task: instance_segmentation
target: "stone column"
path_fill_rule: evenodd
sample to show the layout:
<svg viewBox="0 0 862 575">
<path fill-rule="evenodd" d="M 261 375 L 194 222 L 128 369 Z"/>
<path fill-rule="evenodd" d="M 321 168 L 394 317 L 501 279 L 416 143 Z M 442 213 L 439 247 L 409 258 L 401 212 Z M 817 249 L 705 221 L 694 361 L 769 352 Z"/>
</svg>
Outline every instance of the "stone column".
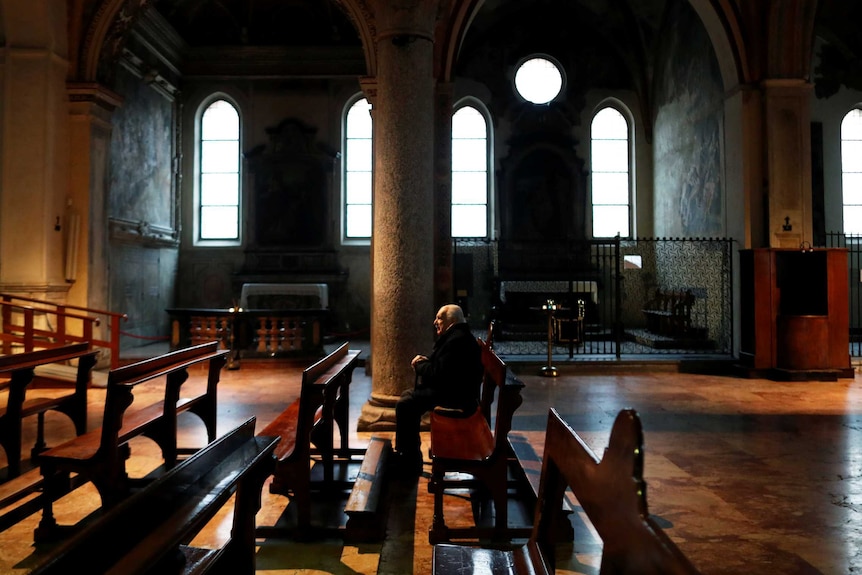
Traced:
<svg viewBox="0 0 862 575">
<path fill-rule="evenodd" d="M 783 247 L 798 248 L 802 242 L 813 242 L 812 192 L 810 122 L 810 101 L 812 85 L 804 80 L 787 79 L 776 79 L 763 81 L 765 116 L 766 169 L 768 180 L 768 234 L 770 247 Z"/>
<path fill-rule="evenodd" d="M 358 425 L 359 430 L 394 428 L 394 406 L 403 391 L 415 383 L 410 361 L 416 353 L 429 353 L 433 344 L 434 289 L 434 198 L 434 176 L 433 153 L 434 125 L 433 32 L 436 2 L 399 3 L 395 8 L 381 1 L 377 42 L 377 94 L 374 107 L 374 199 L 372 253 L 372 280 L 371 359 L 373 379 L 372 396 L 363 408 Z"/>
</svg>

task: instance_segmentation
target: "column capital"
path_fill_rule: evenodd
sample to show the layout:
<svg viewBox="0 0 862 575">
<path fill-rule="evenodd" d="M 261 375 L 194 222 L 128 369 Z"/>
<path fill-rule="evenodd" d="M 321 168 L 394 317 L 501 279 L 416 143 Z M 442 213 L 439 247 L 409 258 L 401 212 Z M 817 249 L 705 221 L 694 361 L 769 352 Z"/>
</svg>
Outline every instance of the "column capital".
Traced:
<svg viewBox="0 0 862 575">
<path fill-rule="evenodd" d="M 372 105 L 372 111 L 376 103 L 378 91 L 378 81 L 376 77 L 366 76 L 359 79 L 360 87 L 367 100 Z"/>
<path fill-rule="evenodd" d="M 435 30 L 440 9 L 438 0 L 401 0 L 394 2 L 387 0 L 375 0 L 377 28 L 377 43 L 390 39 L 396 45 L 402 45 L 420 39 L 427 40 L 433 42 Z"/>
</svg>

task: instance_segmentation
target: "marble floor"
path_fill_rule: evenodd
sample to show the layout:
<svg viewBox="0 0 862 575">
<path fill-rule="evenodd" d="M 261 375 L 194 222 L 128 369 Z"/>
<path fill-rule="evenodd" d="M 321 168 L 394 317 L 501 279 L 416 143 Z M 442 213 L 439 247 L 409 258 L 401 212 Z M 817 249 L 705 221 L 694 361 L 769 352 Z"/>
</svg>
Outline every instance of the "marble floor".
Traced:
<svg viewBox="0 0 862 575">
<path fill-rule="evenodd" d="M 636 408 L 642 419 L 646 446 L 645 468 L 650 512 L 703 574 L 862 574 L 862 376 L 832 382 L 788 382 L 682 373 L 664 364 L 659 371 L 623 364 L 583 370 L 578 364 L 563 365 L 557 378 L 540 377 L 534 364 L 517 364 L 513 357 L 509 365 L 525 383 L 524 402 L 515 415 L 513 427 L 541 453 L 547 409 L 553 406 L 600 455 L 619 409 Z M 427 535 L 432 515 L 427 483 L 430 466 L 426 461 L 425 472 L 416 484 L 395 483 L 385 493 L 392 501 L 385 541 L 348 546 L 336 538 L 310 542 L 271 539 L 258 541 L 257 574 L 401 575 L 430 573 L 431 548 Z M 297 396 L 302 365 L 248 360 L 237 370 L 223 372 L 219 390 L 219 428 L 222 433 L 255 415 L 259 430 Z M 0 533 L 0 573 L 27 573 L 47 551 L 31 541 L 38 512 Z M 557 573 L 597 575 L 601 545 L 573 500 L 575 543 L 560 549 Z M 98 509 L 96 492 L 88 483 L 59 501 L 55 508 L 60 521 L 73 523 Z M 158 452 L 147 438 L 133 441 L 130 471 L 144 473 L 159 466 Z M 257 524 L 273 524 L 287 509 L 288 498 L 270 494 L 265 485 Z M 226 538 L 230 521 L 229 508 L 201 533 L 194 544 L 215 545 Z M 356 370 L 350 399 L 353 422 L 370 393 L 371 381 L 361 368 Z M 185 445 L 203 444 L 204 428 L 193 415 L 181 416 L 181 442 Z M 71 424 L 60 414 L 48 414 L 47 431 L 49 444 L 71 436 Z M 447 519 L 457 522 L 470 514 L 463 501 L 447 497 Z M 91 427 L 100 421 L 104 390 L 95 387 L 90 394 Z M 25 451 L 29 451 L 36 420 L 25 422 Z M 368 440 L 368 434 L 352 431 L 351 444 L 358 447 Z"/>
</svg>

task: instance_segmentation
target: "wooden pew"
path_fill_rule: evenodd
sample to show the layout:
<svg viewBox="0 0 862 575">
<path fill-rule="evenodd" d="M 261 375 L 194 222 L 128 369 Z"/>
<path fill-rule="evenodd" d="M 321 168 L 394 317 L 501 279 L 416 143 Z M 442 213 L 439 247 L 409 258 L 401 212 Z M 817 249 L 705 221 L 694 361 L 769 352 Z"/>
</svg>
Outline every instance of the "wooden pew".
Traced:
<svg viewBox="0 0 862 575">
<path fill-rule="evenodd" d="M 127 575 L 146 573 L 204 573 L 209 571 L 252 575 L 255 570 L 255 516 L 261 505 L 260 491 L 271 467 L 276 438 L 254 437 L 255 419 L 251 418 L 235 430 L 219 438 L 143 489 L 94 519 L 77 535 L 63 543 L 32 571 L 32 575 L 121 573 Z M 222 547 L 211 549 L 189 547 L 188 543 L 219 511 L 235 493 L 231 537 Z"/>
<path fill-rule="evenodd" d="M 216 438 L 217 387 L 228 350 L 218 350 L 218 342 L 213 341 L 173 352 L 115 369 L 109 372 L 102 426 L 41 453 L 40 466 L 43 482 L 43 515 L 35 534 L 37 542 L 55 538 L 59 528 L 53 515 L 52 502 L 71 488 L 70 475 L 76 474 L 76 485 L 91 480 L 98 490 L 103 506 L 112 506 L 129 494 L 132 485 L 125 471 L 125 461 L 130 455 L 129 440 L 143 435 L 154 440 L 161 449 L 166 467 L 171 469 L 176 463 L 180 452 L 191 452 L 177 447 L 177 415 L 184 412 L 193 412 L 204 422 L 209 443 Z M 134 403 L 134 391 L 137 386 L 154 380 L 164 385 L 164 398 L 148 406 L 129 409 Z M 207 383 L 204 393 L 194 396 L 182 395 L 182 386 L 189 377 L 188 370 L 195 366 L 206 367 Z"/>
<path fill-rule="evenodd" d="M 352 491 L 345 510 L 349 518 L 343 534 L 347 540 L 366 540 L 381 534 L 375 529 L 384 464 L 391 450 L 391 440 L 374 436 L 366 449 L 351 449 L 348 442 L 349 387 L 360 352 L 349 349 L 346 341 L 332 352 L 303 370 L 300 396 L 259 433 L 264 436 L 278 436 L 280 441 L 274 453 L 274 471 L 270 489 L 272 493 L 288 496 L 296 511 L 296 525 L 258 526 L 258 535 L 262 537 L 294 536 L 307 538 L 320 531 L 342 531 L 340 524 L 329 529 L 312 524 L 312 494 L 327 492 L 333 495 L 348 488 Z M 333 436 L 337 426 L 341 441 L 337 448 Z"/>
<path fill-rule="evenodd" d="M 612 428 L 609 444 L 601 461 L 555 410 L 551 409 L 548 417 L 540 485 L 539 505 L 536 510 L 532 535 L 527 543 L 512 550 L 491 549 L 447 544 L 436 545 L 433 552 L 432 569 L 433 574 L 534 575 L 555 573 L 555 545 L 554 528 L 568 486 L 604 542 L 600 570 L 603 575 L 698 575 L 698 571 L 648 513 L 645 482 L 642 476 L 644 451 L 640 420 L 635 410 L 624 410 L 619 413 Z"/>
<path fill-rule="evenodd" d="M 513 414 L 523 401 L 520 394 L 524 384 L 509 372 L 505 364 L 492 350 L 490 344 L 479 339 L 484 372 L 480 405 L 476 412 L 468 415 L 458 410 L 439 408 L 432 410 L 430 428 L 432 470 L 428 488 L 434 495 L 434 515 L 429 537 L 431 543 L 454 539 L 492 537 L 505 540 L 508 535 L 508 474 L 511 453 L 508 442 L 508 434 L 511 429 Z M 495 524 L 492 530 L 478 526 L 451 528 L 445 524 L 443 498 L 447 490 L 477 486 L 485 487 L 490 493 L 494 502 Z M 447 479 L 445 474 L 454 472 L 469 474 L 474 480 Z M 493 414 L 494 429 L 490 428 Z"/>
<path fill-rule="evenodd" d="M 654 296 L 644 306 L 642 312 L 646 319 L 648 331 L 660 335 L 673 338 L 684 337 L 690 334 L 692 330 L 692 309 L 696 298 L 690 290 L 673 290 L 660 288 L 655 290 Z"/>
<path fill-rule="evenodd" d="M 19 476 L 21 472 L 22 421 L 26 416 L 37 415 L 37 438 L 31 453 L 33 459 L 46 449 L 44 438 L 44 414 L 51 410 L 63 413 L 71 419 L 77 435 L 85 434 L 87 427 L 87 393 L 91 378 L 91 371 L 95 364 L 98 351 L 93 351 L 86 342 L 48 349 L 21 353 L 0 357 L 0 377 L 9 379 L 0 382 L 0 389 L 7 390 L 5 407 L 0 410 L 0 442 L 8 459 L 7 480 Z M 38 367 L 56 363 L 64 363 L 77 360 L 75 387 L 60 386 L 48 393 L 45 387 L 33 391 L 29 389 L 36 378 L 35 374 Z"/>
</svg>

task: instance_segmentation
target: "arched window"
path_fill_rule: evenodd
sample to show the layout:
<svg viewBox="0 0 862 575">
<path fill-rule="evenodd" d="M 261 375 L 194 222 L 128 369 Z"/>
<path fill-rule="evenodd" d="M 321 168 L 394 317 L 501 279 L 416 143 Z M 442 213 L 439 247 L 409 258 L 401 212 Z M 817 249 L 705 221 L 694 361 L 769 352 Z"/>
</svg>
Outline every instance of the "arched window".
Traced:
<svg viewBox="0 0 862 575">
<path fill-rule="evenodd" d="M 207 105 L 200 118 L 199 165 L 198 181 L 197 242 L 215 241 L 240 242 L 240 124 L 239 113 L 234 105 L 223 99 L 217 99 Z"/>
<path fill-rule="evenodd" d="M 369 240 L 372 234 L 372 176 L 373 172 L 372 139 L 372 119 L 370 113 L 370 105 L 365 98 L 360 98 L 347 108 L 344 124 L 345 142 L 343 164 L 343 199 L 344 203 L 343 218 L 343 237 L 345 241 Z"/>
<path fill-rule="evenodd" d="M 862 109 L 854 109 L 845 115 L 841 125 L 841 152 L 842 174 L 843 211 L 843 229 L 845 234 L 862 235 Z"/>
<path fill-rule="evenodd" d="M 484 116 L 473 106 L 465 105 L 455 112 L 452 119 L 452 192 L 451 233 L 452 237 L 488 237 L 488 148 L 487 122 Z"/>
<path fill-rule="evenodd" d="M 594 117 L 591 124 L 591 155 L 592 227 L 593 237 L 613 237 L 618 234 L 622 237 L 629 237 L 631 233 L 631 194 L 629 128 L 629 123 L 622 113 L 611 107 L 604 107 Z"/>
</svg>

